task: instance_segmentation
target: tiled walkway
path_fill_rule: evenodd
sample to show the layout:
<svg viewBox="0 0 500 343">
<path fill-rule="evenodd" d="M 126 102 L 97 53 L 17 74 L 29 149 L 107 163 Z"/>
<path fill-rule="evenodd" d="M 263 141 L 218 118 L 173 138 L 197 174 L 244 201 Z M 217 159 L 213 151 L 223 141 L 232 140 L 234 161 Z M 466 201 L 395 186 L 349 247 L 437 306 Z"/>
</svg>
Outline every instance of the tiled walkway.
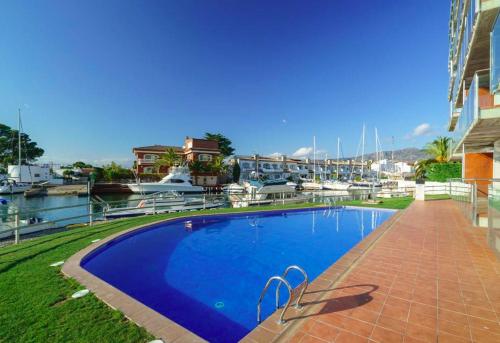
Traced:
<svg viewBox="0 0 500 343">
<path fill-rule="evenodd" d="M 322 289 L 324 298 L 315 304 L 307 305 L 302 319 L 292 320 L 280 340 L 298 342 L 384 342 L 500 342 L 500 263 L 486 244 L 486 229 L 472 228 L 451 201 L 414 202 L 399 219 L 334 289 Z"/>
</svg>

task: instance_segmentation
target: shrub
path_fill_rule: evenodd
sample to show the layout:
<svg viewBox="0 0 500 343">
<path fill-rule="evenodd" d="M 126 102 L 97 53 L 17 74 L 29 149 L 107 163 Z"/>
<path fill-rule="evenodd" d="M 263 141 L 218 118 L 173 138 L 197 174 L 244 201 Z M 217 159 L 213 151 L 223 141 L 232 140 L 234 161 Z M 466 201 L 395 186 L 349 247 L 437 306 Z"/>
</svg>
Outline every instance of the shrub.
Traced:
<svg viewBox="0 0 500 343">
<path fill-rule="evenodd" d="M 453 162 L 449 162 L 445 163 L 432 163 L 425 167 L 425 173 L 427 180 L 432 181 L 444 182 L 451 178 L 460 178 L 462 171 L 462 167 L 461 163 Z"/>
</svg>

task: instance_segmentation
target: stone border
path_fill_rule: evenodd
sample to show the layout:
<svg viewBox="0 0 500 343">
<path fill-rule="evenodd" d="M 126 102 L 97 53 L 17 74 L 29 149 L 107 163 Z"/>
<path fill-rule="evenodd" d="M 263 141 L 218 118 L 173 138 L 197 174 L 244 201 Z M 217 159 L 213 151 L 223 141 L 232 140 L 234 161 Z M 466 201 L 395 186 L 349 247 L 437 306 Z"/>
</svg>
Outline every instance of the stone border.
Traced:
<svg viewBox="0 0 500 343">
<path fill-rule="evenodd" d="M 339 259 L 329 267 L 310 284 L 303 298 L 302 303 L 312 303 L 312 306 L 305 305 L 302 310 L 298 310 L 290 306 L 285 315 L 285 320 L 291 320 L 283 325 L 278 324 L 280 311 L 276 311 L 240 341 L 247 343 L 276 342 L 276 341 L 287 342 L 301 325 L 304 321 L 303 317 L 315 313 L 317 307 L 323 305 L 317 303 L 327 295 L 321 295 L 321 291 L 327 289 L 331 289 L 348 275 L 351 270 L 357 263 L 373 246 L 399 219 L 405 210 L 396 210 L 394 215 L 377 228 Z M 358 208 L 378 210 L 377 208 L 365 207 L 358 207 Z"/>
<path fill-rule="evenodd" d="M 192 332 L 119 290 L 81 267 L 82 260 L 88 255 L 102 246 L 120 237 L 135 231 L 148 228 L 161 223 L 203 216 L 250 214 L 289 211 L 296 211 L 312 209 L 325 209 L 329 207 L 322 206 L 281 210 L 277 209 L 223 213 L 212 213 L 180 216 L 156 221 L 122 231 L 111 235 L 86 247 L 70 257 L 64 264 L 62 268 L 63 274 L 76 280 L 90 290 L 98 298 L 112 308 L 120 311 L 131 321 L 144 328 L 155 337 L 160 338 L 166 342 L 207 342 Z M 400 215 L 401 211 L 394 210 L 395 214 L 333 264 L 310 284 L 308 291 L 320 290 L 331 286 L 347 273 L 350 268 L 383 233 L 388 230 Z M 245 342 L 258 342 L 275 340 L 295 326 L 295 321 L 287 325 L 277 325 L 279 310 L 274 313 L 241 340 Z M 287 312 L 285 319 L 303 315 L 305 311 L 298 311 L 291 307 Z M 318 300 L 322 296 L 318 295 L 304 294 L 304 301 L 308 302 Z M 388 210 L 369 207 L 354 207 L 372 210 Z M 349 208 L 353 206 L 345 206 Z"/>
</svg>

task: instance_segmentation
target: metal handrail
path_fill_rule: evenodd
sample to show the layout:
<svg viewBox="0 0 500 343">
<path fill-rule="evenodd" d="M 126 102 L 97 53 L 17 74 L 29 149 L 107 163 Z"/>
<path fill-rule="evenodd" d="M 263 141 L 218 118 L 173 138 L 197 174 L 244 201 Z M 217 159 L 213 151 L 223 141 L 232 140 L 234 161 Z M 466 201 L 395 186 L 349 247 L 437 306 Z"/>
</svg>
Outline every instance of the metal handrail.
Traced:
<svg viewBox="0 0 500 343">
<path fill-rule="evenodd" d="M 257 322 L 260 323 L 261 321 L 261 303 L 272 281 L 276 280 L 279 282 L 276 289 L 275 298 L 275 308 L 276 310 L 280 308 L 279 300 L 280 298 L 280 289 L 282 284 L 286 285 L 288 292 L 288 299 L 280 315 L 278 323 L 283 325 L 285 322 L 284 317 L 285 313 L 294 299 L 293 300 L 293 295 L 296 290 L 300 288 L 300 292 L 295 303 L 295 307 L 298 309 L 302 308 L 300 302 L 307 288 L 309 283 L 309 279 L 307 273 L 300 267 L 296 265 L 291 265 L 286 268 L 284 272 L 281 276 L 273 276 L 269 278 L 259 298 L 257 306 Z M 304 276 L 304 280 L 296 288 L 292 288 L 290 284 L 286 279 L 287 276 L 290 270 L 297 270 Z"/>
<path fill-rule="evenodd" d="M 272 281 L 276 280 L 280 281 L 280 286 L 283 282 L 287 288 L 289 293 L 289 297 L 287 303 L 286 303 L 284 308 L 280 315 L 279 322 L 279 324 L 283 324 L 285 323 L 284 319 L 284 315 L 290 304 L 292 299 L 292 289 L 288 281 L 282 277 L 280 276 L 271 276 L 273 277 L 269 278 L 259 298 L 259 300 L 257 306 L 257 322 L 260 323 L 261 321 L 261 303 L 268 289 L 272 282 Z"/>
<path fill-rule="evenodd" d="M 297 300 L 295 304 L 296 308 L 300 310 L 301 306 L 300 302 L 308 286 L 309 282 L 308 276 L 306 272 L 302 268 L 297 265 L 292 265 L 288 267 L 287 267 L 285 271 L 282 275 L 282 278 L 285 279 L 288 274 L 290 270 L 298 270 L 304 277 L 304 281 L 302 282 L 295 288 L 292 290 L 294 291 L 300 287 L 302 287 L 301 291 Z M 279 308 L 279 298 L 280 294 L 281 282 L 277 285 L 276 292 L 276 307 Z"/>
</svg>

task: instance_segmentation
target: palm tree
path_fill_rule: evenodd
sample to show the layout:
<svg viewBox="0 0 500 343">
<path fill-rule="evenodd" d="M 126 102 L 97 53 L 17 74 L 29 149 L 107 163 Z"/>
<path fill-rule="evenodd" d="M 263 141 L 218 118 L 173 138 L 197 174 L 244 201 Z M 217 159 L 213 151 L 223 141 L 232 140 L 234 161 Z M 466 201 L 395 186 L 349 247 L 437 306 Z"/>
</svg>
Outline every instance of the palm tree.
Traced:
<svg viewBox="0 0 500 343">
<path fill-rule="evenodd" d="M 188 166 L 193 176 L 195 176 L 205 171 L 205 165 L 201 162 L 197 160 L 193 160 L 195 161 L 191 161 Z"/>
<path fill-rule="evenodd" d="M 436 139 L 429 143 L 427 143 L 424 149 L 426 153 L 432 156 L 432 158 L 421 160 L 417 162 L 415 170 L 415 175 L 417 179 L 421 179 L 425 177 L 425 173 L 428 166 L 433 163 L 445 163 L 449 161 L 450 156 L 451 138 L 439 136 Z"/>
<path fill-rule="evenodd" d="M 440 163 L 449 161 L 449 158 L 451 138 L 449 137 L 445 137 L 439 136 L 433 141 L 429 143 L 425 146 L 425 150 L 428 154 L 432 156 L 435 161 Z"/>
<path fill-rule="evenodd" d="M 159 173 L 160 167 L 165 166 L 169 168 L 177 165 L 180 163 L 181 159 L 180 157 L 173 148 L 168 148 L 165 154 L 163 154 L 160 158 L 156 160 L 155 165 L 155 167 L 157 167 Z"/>
<path fill-rule="evenodd" d="M 213 158 L 213 159 L 209 164 L 208 166 L 212 172 L 217 174 L 221 174 L 227 170 L 227 167 L 224 162 L 224 157 L 222 156 L 217 156 Z"/>
</svg>

